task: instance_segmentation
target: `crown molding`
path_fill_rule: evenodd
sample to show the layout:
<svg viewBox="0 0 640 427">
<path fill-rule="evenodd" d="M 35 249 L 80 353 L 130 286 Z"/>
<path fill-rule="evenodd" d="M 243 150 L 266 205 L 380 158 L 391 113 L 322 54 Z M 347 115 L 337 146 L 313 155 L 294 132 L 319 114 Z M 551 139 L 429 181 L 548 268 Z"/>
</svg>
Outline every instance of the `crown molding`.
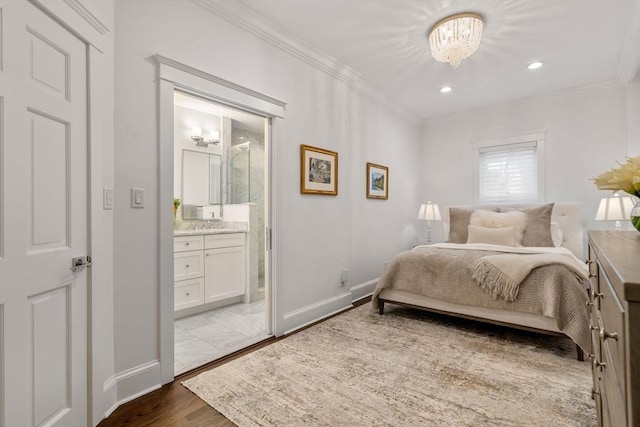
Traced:
<svg viewBox="0 0 640 427">
<path fill-rule="evenodd" d="M 633 81 L 640 68 L 640 1 L 635 1 L 634 7 L 628 28 L 627 33 L 620 50 L 618 61 L 617 77 L 620 82 L 625 85 Z"/>
<path fill-rule="evenodd" d="M 392 111 L 418 125 L 422 120 L 409 110 L 399 105 L 388 97 L 382 94 L 363 80 L 360 73 L 320 50 L 306 43 L 296 40 L 294 36 L 286 33 L 266 18 L 240 1 L 210 0 L 190 0 L 204 9 L 218 16 L 319 70 L 348 85 L 354 93 L 376 104 Z"/>
<path fill-rule="evenodd" d="M 425 118 L 423 122 L 424 125 L 443 123 L 452 120 L 459 121 L 461 116 L 469 119 L 482 116 L 489 109 L 499 108 L 508 109 L 514 109 L 522 106 L 540 103 L 542 100 L 558 100 L 564 98 L 586 94 L 591 94 L 621 88 L 621 83 L 617 80 L 609 80 L 605 81 L 562 89 L 554 91 L 530 96 L 502 102 L 485 105 L 471 109 L 461 111 L 435 117 Z"/>
<path fill-rule="evenodd" d="M 78 0 L 63 0 L 70 8 L 74 10 L 77 14 L 97 31 L 101 35 L 103 35 L 110 32 L 110 29 L 99 19 L 93 14 Z"/>
</svg>

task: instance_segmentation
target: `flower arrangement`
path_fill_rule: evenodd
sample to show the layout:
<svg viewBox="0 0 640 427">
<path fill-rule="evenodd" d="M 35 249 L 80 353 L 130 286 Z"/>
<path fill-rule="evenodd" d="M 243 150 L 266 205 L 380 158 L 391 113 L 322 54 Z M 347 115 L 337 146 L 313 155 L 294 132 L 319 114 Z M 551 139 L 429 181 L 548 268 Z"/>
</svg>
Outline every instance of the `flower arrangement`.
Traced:
<svg viewBox="0 0 640 427">
<path fill-rule="evenodd" d="M 179 198 L 174 198 L 173 201 L 173 212 L 174 220 L 175 220 L 177 216 L 177 212 L 181 202 Z"/>
<path fill-rule="evenodd" d="M 621 190 L 640 198 L 640 156 L 629 158 L 626 163 L 622 164 L 619 163 L 619 167 L 603 173 L 598 176 L 593 180 L 598 189 L 603 190 L 608 190 L 617 191 Z"/>
</svg>

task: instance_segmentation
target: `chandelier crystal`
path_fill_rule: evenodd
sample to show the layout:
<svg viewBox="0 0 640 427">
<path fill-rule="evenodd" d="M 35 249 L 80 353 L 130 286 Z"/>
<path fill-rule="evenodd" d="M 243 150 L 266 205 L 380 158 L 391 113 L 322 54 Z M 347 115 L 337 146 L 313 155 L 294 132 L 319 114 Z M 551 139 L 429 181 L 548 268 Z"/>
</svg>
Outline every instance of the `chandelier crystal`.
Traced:
<svg viewBox="0 0 640 427">
<path fill-rule="evenodd" d="M 463 60 L 473 54 L 478 48 L 481 40 L 483 28 L 483 20 L 480 15 L 473 13 L 460 13 L 443 19 L 436 23 L 429 32 L 429 40 L 432 56 L 439 62 L 449 62 L 455 70 Z"/>
</svg>

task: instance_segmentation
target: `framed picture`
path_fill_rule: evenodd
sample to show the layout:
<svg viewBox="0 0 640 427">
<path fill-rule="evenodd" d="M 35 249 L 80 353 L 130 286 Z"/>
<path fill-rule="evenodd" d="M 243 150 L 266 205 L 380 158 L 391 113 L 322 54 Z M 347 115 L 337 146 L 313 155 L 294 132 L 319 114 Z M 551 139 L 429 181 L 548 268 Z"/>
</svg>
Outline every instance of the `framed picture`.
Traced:
<svg viewBox="0 0 640 427">
<path fill-rule="evenodd" d="M 301 145 L 301 193 L 305 194 L 338 195 L 338 153 L 323 149 L 305 145 Z"/>
<path fill-rule="evenodd" d="M 388 188 L 389 182 L 388 167 L 371 163 L 367 163 L 367 172 L 366 197 L 372 199 L 379 199 L 388 200 Z"/>
</svg>

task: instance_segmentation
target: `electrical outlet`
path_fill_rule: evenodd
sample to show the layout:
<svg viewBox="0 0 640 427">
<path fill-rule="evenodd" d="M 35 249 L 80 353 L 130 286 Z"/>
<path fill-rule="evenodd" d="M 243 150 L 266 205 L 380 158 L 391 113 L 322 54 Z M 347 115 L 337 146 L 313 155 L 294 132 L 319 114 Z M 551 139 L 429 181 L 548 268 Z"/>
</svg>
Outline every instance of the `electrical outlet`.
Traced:
<svg viewBox="0 0 640 427">
<path fill-rule="evenodd" d="M 341 280 L 341 286 L 347 285 L 346 284 L 349 282 L 350 278 L 349 276 L 350 274 L 349 270 L 350 269 L 346 268 L 342 270 L 340 278 Z"/>
</svg>

